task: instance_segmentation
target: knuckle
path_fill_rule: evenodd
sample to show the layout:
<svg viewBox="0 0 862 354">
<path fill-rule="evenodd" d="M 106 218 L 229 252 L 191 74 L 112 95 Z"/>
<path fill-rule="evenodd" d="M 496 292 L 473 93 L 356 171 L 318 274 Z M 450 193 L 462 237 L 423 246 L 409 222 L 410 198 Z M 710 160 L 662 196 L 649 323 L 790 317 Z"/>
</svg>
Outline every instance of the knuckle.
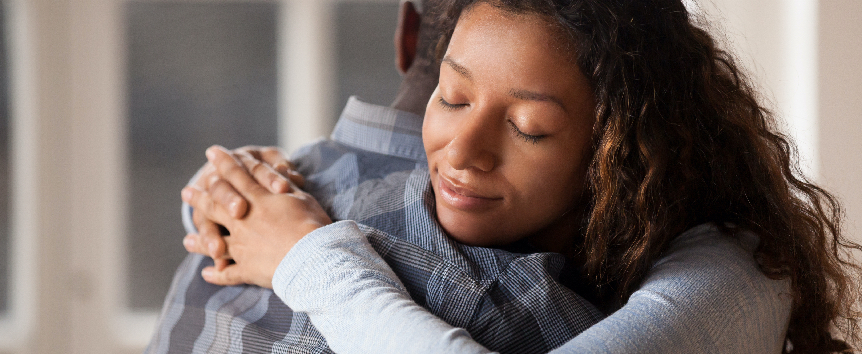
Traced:
<svg viewBox="0 0 862 354">
<path fill-rule="evenodd" d="M 214 198 L 219 200 L 222 203 L 226 205 L 232 201 L 237 195 L 231 185 L 225 181 L 220 180 L 217 184 L 213 186 L 212 191 Z"/>
<path fill-rule="evenodd" d="M 206 218 L 202 215 L 201 211 L 197 208 L 193 208 L 192 215 L 192 219 L 194 223 L 198 228 L 199 229 L 201 229 L 202 225 L 206 223 Z"/>
<path fill-rule="evenodd" d="M 255 151 L 251 150 L 246 150 L 244 151 L 238 152 L 234 154 L 235 157 L 241 161 L 256 160 L 255 155 Z"/>
<path fill-rule="evenodd" d="M 260 146 L 254 145 L 251 145 L 247 146 L 242 149 L 242 153 L 247 154 L 245 155 L 250 156 L 256 158 L 259 156 L 262 148 Z"/>
<path fill-rule="evenodd" d="M 238 274 L 237 276 L 237 266 L 235 265 L 233 266 L 229 266 L 229 267 L 225 269 L 224 276 L 224 280 L 229 283 L 233 284 L 237 284 L 241 282 L 240 281 Z"/>
<path fill-rule="evenodd" d="M 196 206 L 201 212 L 203 217 L 207 219 L 211 216 L 214 209 L 214 204 L 212 199 L 209 194 L 202 193 L 200 197 L 197 201 Z"/>
<path fill-rule="evenodd" d="M 258 175 L 259 173 L 268 174 L 268 172 L 265 165 L 262 163 L 258 161 L 251 166 L 250 171 L 253 175 Z"/>
<path fill-rule="evenodd" d="M 237 179 L 247 175 L 246 169 L 235 164 L 233 164 L 224 170 L 223 174 L 226 179 L 231 182 L 237 181 Z"/>
<path fill-rule="evenodd" d="M 264 147 L 260 149 L 260 151 L 261 155 L 266 157 L 270 159 L 275 159 L 279 157 L 280 153 L 277 148 L 270 146 L 266 147 Z"/>
<path fill-rule="evenodd" d="M 220 237 L 219 231 L 217 225 L 213 223 L 207 223 L 206 227 L 201 231 L 200 235 L 202 239 L 206 242 L 208 242 L 212 240 Z"/>
<path fill-rule="evenodd" d="M 194 211 L 193 218 L 197 215 L 198 220 L 205 220 L 207 213 L 207 197 L 206 193 L 195 190 L 191 192 L 188 204 L 193 207 Z"/>
</svg>

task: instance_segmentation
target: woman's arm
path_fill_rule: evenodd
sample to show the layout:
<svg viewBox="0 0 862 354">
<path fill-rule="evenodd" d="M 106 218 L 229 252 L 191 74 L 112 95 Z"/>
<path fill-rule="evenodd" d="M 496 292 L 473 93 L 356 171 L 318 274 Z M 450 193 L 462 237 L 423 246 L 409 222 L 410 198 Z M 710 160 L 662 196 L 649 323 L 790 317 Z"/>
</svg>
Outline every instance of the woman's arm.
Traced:
<svg viewBox="0 0 862 354">
<path fill-rule="evenodd" d="M 295 245 L 277 268 L 273 281 L 275 293 L 294 311 L 307 313 L 315 326 L 323 335 L 334 352 L 354 353 L 491 353 L 473 340 L 465 330 L 452 327 L 412 301 L 409 295 L 395 274 L 373 249 L 355 222 L 342 221 L 318 229 L 307 235 Z"/>
<path fill-rule="evenodd" d="M 786 330 L 790 314 L 791 299 L 789 281 L 768 279 L 759 269 L 753 257 L 753 251 L 757 243 L 756 236 L 744 233 L 737 238 L 724 235 L 712 225 L 707 224 L 691 229 L 674 240 L 665 254 L 653 267 L 640 289 L 631 295 L 627 304 L 607 318 L 564 345 L 555 352 L 568 353 L 780 353 L 784 346 Z"/>
<path fill-rule="evenodd" d="M 709 225 L 692 229 L 674 242 L 666 254 L 653 268 L 641 289 L 634 293 L 623 308 L 554 351 L 554 353 L 645 353 L 690 352 L 735 353 L 745 352 L 776 353 L 782 349 L 790 308 L 789 283 L 766 278 L 752 258 L 753 237 L 743 235 L 742 241 L 723 235 Z M 418 353 L 455 352 L 460 353 L 484 353 L 488 351 L 471 340 L 468 334 L 439 320 L 411 300 L 387 265 L 377 255 L 354 223 L 340 222 L 312 232 L 295 246 L 278 267 L 273 284 L 278 295 L 291 307 L 298 311 L 305 311 L 336 351 L 394 353 L 408 350 Z"/>
</svg>

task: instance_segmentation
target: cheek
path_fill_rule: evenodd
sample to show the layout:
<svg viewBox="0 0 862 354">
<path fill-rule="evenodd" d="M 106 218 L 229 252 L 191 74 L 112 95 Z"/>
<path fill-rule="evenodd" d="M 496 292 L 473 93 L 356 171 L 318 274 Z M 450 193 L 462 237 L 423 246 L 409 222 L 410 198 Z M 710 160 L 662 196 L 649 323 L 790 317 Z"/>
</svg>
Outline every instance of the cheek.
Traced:
<svg viewBox="0 0 862 354">
<path fill-rule="evenodd" d="M 530 203 L 540 203 L 534 205 L 545 205 L 552 209 L 568 208 L 571 203 L 579 197 L 584 187 L 584 182 L 586 175 L 585 161 L 579 156 L 567 156 L 564 152 L 552 155 L 558 158 L 540 159 L 533 159 L 532 163 L 519 166 L 519 179 L 517 183 L 525 187 L 521 191 L 522 198 Z M 572 161 L 561 161 L 567 157 Z"/>
<path fill-rule="evenodd" d="M 423 122 L 422 137 L 424 147 L 429 164 L 429 168 L 432 163 L 436 153 L 444 149 L 449 140 L 448 136 L 452 128 L 447 129 L 446 119 L 442 119 L 441 115 L 429 107 Z"/>
</svg>

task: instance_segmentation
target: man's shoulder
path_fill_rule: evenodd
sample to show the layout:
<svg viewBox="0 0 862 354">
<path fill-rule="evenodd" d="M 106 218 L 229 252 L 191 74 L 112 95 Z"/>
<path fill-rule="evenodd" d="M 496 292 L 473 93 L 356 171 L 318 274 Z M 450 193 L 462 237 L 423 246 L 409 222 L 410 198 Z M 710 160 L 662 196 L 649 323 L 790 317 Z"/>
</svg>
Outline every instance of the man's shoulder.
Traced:
<svg viewBox="0 0 862 354">
<path fill-rule="evenodd" d="M 349 160 L 362 163 L 362 166 L 339 166 L 336 168 L 344 168 L 349 167 L 357 170 L 361 167 L 363 172 L 381 171 L 373 175 L 379 177 L 392 172 L 410 170 L 426 164 L 425 160 L 407 157 L 394 154 L 381 152 L 373 149 L 349 145 L 337 140 L 329 139 L 320 139 L 304 146 L 292 154 L 291 159 L 297 167 L 297 171 L 307 176 L 319 174 L 332 169 L 334 165 L 340 161 Z"/>
<path fill-rule="evenodd" d="M 153 336 L 145 353 L 167 353 L 180 352 L 191 353 L 214 352 L 271 352 L 279 348 L 291 348 L 292 353 L 331 353 L 324 338 L 314 327 L 306 314 L 294 312 L 275 295 L 272 290 L 249 285 L 223 287 L 206 283 L 200 275 L 202 269 L 213 264 L 211 259 L 197 254 L 189 254 L 176 271 L 172 285 L 168 293 Z"/>
</svg>

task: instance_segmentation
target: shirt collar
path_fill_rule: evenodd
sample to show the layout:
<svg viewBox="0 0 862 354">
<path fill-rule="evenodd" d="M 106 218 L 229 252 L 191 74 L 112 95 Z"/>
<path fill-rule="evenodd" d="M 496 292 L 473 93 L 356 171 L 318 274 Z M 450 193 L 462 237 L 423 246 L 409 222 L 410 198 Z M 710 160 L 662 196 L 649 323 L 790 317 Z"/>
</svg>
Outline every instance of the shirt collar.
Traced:
<svg viewBox="0 0 862 354">
<path fill-rule="evenodd" d="M 393 108 L 366 103 L 359 100 L 356 96 L 351 96 L 348 101 L 331 136 L 332 140 L 348 146 L 377 153 L 415 160 L 424 162 L 426 158 L 421 136 L 423 117 L 410 112 L 402 111 Z"/>
</svg>

